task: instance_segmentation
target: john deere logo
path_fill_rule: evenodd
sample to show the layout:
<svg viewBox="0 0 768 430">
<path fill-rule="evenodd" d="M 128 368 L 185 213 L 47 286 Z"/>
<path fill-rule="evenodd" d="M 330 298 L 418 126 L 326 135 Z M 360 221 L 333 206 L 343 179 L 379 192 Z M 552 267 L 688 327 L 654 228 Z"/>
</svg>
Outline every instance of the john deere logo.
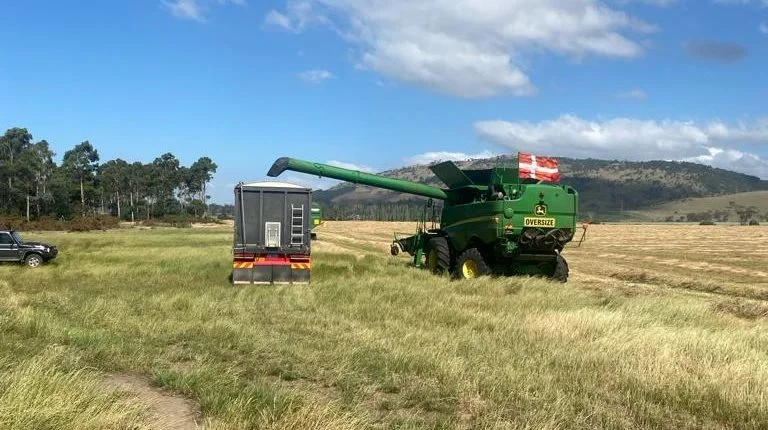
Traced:
<svg viewBox="0 0 768 430">
<path fill-rule="evenodd" d="M 540 216 L 545 216 L 547 213 L 547 209 L 545 205 L 540 204 L 535 206 L 534 211 L 535 215 Z"/>
</svg>

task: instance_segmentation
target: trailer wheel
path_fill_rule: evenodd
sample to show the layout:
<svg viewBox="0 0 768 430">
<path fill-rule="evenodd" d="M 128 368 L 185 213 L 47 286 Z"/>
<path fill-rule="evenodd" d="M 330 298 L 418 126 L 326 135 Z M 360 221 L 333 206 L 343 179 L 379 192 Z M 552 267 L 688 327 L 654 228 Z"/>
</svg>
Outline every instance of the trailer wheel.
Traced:
<svg viewBox="0 0 768 430">
<path fill-rule="evenodd" d="M 476 248 L 470 248 L 461 253 L 457 260 L 454 275 L 455 278 L 464 279 L 471 279 L 490 274 L 491 270 L 483 258 L 481 252 Z"/>
<path fill-rule="evenodd" d="M 567 261 L 561 255 L 557 255 L 556 261 L 555 268 L 553 272 L 552 278 L 561 282 L 566 283 L 568 278 L 569 272 Z"/>
<path fill-rule="evenodd" d="M 429 250 L 427 254 L 427 267 L 432 273 L 439 274 L 446 273 L 450 267 L 450 252 L 447 240 L 443 237 L 434 237 L 429 240 Z"/>
</svg>

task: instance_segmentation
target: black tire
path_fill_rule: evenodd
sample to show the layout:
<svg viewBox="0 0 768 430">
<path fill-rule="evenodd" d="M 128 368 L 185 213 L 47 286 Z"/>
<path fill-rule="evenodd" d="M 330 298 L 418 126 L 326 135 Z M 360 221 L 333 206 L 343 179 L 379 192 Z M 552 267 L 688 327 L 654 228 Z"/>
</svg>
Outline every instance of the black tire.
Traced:
<svg viewBox="0 0 768 430">
<path fill-rule="evenodd" d="M 569 269 L 566 259 L 560 255 L 557 255 L 555 267 L 553 273 L 552 278 L 563 283 L 567 282 L 569 274 Z"/>
<path fill-rule="evenodd" d="M 434 237 L 429 240 L 429 246 L 427 254 L 427 267 L 432 273 L 439 274 L 443 274 L 448 272 L 450 268 L 450 251 L 446 237 Z"/>
<path fill-rule="evenodd" d="M 25 257 L 24 264 L 29 267 L 34 268 L 38 267 L 44 263 L 44 260 L 41 255 L 34 253 L 30 253 Z"/>
<path fill-rule="evenodd" d="M 485 261 L 480 251 L 476 248 L 470 248 L 460 254 L 457 260 L 453 275 L 456 279 L 471 279 L 491 274 L 491 270 Z"/>
</svg>

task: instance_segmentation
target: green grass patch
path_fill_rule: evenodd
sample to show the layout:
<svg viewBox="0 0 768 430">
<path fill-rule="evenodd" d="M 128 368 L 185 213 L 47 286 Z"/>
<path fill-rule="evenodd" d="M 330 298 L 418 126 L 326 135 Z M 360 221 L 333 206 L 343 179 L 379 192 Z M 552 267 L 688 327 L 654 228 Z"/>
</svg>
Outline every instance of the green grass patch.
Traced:
<svg viewBox="0 0 768 430">
<path fill-rule="evenodd" d="M 749 304 L 736 295 L 714 301 L 696 288 L 669 288 L 654 274 L 613 270 L 615 283 L 642 283 L 646 289 L 629 294 L 576 279 L 565 285 L 531 277 L 483 279 L 461 282 L 433 276 L 383 252 L 355 248 L 355 252 L 314 253 L 312 284 L 287 286 L 231 286 L 227 279 L 231 266 L 231 231 L 226 228 L 169 229 L 47 234 L 44 238 L 61 246 L 61 256 L 52 264 L 33 271 L 13 264 L 0 267 L 0 428 L 151 428 L 153 422 L 146 407 L 98 382 L 104 372 L 146 375 L 158 389 L 185 397 L 198 404 L 206 428 L 328 429 L 435 428 L 756 428 L 768 426 L 768 339 L 764 304 L 751 294 Z"/>
</svg>

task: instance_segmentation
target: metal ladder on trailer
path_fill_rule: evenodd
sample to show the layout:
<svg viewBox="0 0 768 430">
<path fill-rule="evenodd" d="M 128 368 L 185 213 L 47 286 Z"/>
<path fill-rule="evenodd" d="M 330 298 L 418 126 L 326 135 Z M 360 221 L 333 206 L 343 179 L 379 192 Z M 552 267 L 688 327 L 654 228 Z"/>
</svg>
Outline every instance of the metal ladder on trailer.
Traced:
<svg viewBox="0 0 768 430">
<path fill-rule="evenodd" d="M 292 220 L 291 227 L 291 246 L 300 246 L 304 244 L 304 205 L 299 206 L 291 205 Z"/>
</svg>

